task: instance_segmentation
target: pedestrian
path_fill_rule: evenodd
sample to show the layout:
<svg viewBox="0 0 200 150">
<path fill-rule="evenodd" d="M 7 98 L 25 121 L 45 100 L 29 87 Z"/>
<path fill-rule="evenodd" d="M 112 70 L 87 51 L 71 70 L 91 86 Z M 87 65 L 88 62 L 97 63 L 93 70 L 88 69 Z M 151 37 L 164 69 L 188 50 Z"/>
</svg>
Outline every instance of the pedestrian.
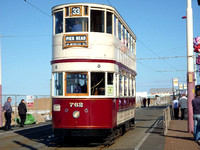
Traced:
<svg viewBox="0 0 200 150">
<path fill-rule="evenodd" d="M 20 127 L 24 127 L 24 125 L 26 118 L 27 109 L 25 104 L 25 100 L 23 99 L 22 98 L 21 102 L 18 107 L 18 113 L 20 117 L 21 122 L 20 123 Z"/>
<path fill-rule="evenodd" d="M 146 98 L 144 98 L 143 101 L 143 106 L 146 107 Z"/>
<path fill-rule="evenodd" d="M 184 92 L 179 100 L 179 106 L 181 109 L 181 120 L 186 119 L 187 119 L 187 98 L 185 93 Z"/>
<path fill-rule="evenodd" d="M 176 96 L 174 96 L 174 100 L 172 102 L 173 107 L 174 111 L 174 118 L 177 119 L 179 118 L 179 111 L 178 100 Z"/>
<path fill-rule="evenodd" d="M 11 127 L 11 115 L 12 111 L 11 102 L 12 101 L 11 97 L 8 97 L 6 102 L 4 103 L 3 110 L 5 117 L 6 120 L 4 128 L 5 131 L 12 130 Z"/>
<path fill-rule="evenodd" d="M 150 98 L 147 99 L 148 104 L 148 108 L 150 104 Z"/>
<path fill-rule="evenodd" d="M 194 138 L 196 142 L 197 140 L 199 144 L 200 140 L 200 90 L 196 91 L 196 96 L 197 96 L 196 98 L 192 100 L 193 113 L 194 125 Z"/>
</svg>

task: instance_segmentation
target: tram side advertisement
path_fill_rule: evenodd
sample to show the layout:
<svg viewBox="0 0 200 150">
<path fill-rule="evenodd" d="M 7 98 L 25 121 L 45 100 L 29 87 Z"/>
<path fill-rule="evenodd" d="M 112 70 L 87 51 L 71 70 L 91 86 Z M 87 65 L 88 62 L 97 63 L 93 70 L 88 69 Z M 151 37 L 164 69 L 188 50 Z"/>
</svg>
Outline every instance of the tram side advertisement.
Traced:
<svg viewBox="0 0 200 150">
<path fill-rule="evenodd" d="M 63 38 L 63 46 L 64 48 L 73 47 L 88 47 L 88 34 L 66 34 L 68 35 L 64 35 Z"/>
</svg>

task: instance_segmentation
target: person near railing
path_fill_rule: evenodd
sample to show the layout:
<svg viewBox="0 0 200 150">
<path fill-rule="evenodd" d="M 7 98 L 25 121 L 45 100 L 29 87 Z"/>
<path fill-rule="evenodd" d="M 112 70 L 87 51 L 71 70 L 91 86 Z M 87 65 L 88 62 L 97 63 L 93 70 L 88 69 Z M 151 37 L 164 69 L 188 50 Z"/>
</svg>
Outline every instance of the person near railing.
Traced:
<svg viewBox="0 0 200 150">
<path fill-rule="evenodd" d="M 11 102 L 12 101 L 11 97 L 8 97 L 6 103 L 5 101 L 3 109 L 6 121 L 4 128 L 5 131 L 12 130 L 11 127 L 11 115 L 12 111 Z"/>
<path fill-rule="evenodd" d="M 181 120 L 189 118 L 187 116 L 188 109 L 187 104 L 187 98 L 185 93 L 184 92 L 179 100 L 179 106 L 181 109 Z"/>
<path fill-rule="evenodd" d="M 179 118 L 179 111 L 178 100 L 176 96 L 174 96 L 174 100 L 172 102 L 172 106 L 174 110 L 174 118 L 177 119 Z"/>
</svg>

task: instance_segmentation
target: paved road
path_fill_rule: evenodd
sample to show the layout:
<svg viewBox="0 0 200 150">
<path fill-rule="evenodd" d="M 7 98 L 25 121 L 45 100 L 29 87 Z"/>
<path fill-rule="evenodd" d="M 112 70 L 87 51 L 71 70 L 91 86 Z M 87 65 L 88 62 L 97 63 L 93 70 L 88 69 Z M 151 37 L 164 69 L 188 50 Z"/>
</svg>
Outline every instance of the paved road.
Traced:
<svg viewBox="0 0 200 150">
<path fill-rule="evenodd" d="M 109 150 L 136 149 L 146 150 L 155 149 L 160 150 L 164 149 L 164 137 L 160 135 L 162 131 L 162 125 L 160 121 L 162 115 L 162 111 L 166 106 L 156 106 L 148 108 L 141 108 L 136 110 L 136 126 L 134 130 L 130 130 L 121 137 L 116 140 L 114 144 L 109 147 L 105 147 L 100 144 L 82 143 L 78 140 L 77 142 L 72 145 L 63 144 L 61 141 L 55 143 L 55 139 L 49 137 L 52 133 L 51 123 L 46 123 L 39 126 L 38 125 L 28 126 L 24 129 L 17 127 L 14 128 L 14 131 L 7 131 L 7 132 L 0 130 L 0 150 L 7 150 L 11 149 L 16 150 L 25 150 L 48 149 L 53 150 L 57 149 L 78 150 L 88 149 L 94 150 L 98 150 L 102 149 Z M 157 139 L 160 139 L 158 144 Z"/>
</svg>

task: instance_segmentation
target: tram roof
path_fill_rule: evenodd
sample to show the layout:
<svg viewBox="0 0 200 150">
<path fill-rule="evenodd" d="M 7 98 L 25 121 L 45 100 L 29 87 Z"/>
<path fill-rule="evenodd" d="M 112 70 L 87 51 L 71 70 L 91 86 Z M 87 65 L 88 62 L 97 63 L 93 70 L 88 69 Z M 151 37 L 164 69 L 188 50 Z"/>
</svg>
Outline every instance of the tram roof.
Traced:
<svg viewBox="0 0 200 150">
<path fill-rule="evenodd" d="M 57 5 L 53 7 L 52 6 L 52 11 L 54 11 L 68 6 L 79 5 L 86 5 L 91 7 L 92 5 L 95 9 L 95 7 L 98 8 L 98 7 L 100 8 L 109 9 L 115 12 L 114 13 L 119 19 L 120 17 L 120 20 L 125 27 L 126 25 L 126 29 L 127 27 L 130 33 L 131 30 L 132 34 L 131 32 L 132 35 L 135 39 L 136 41 L 136 36 L 135 34 L 126 22 L 121 16 L 119 12 L 118 13 L 117 9 L 112 6 L 106 5 L 106 4 L 90 3 L 65 3 L 67 4 L 63 4 Z"/>
</svg>

